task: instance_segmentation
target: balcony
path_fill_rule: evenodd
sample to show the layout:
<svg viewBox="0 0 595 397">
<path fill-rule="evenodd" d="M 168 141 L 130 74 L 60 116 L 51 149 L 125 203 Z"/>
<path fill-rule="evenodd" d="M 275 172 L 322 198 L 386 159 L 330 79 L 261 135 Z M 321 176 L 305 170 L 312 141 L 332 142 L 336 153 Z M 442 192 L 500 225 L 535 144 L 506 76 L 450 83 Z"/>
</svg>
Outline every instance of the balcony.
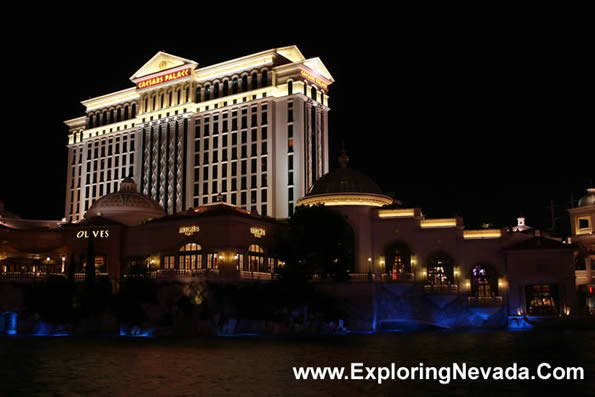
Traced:
<svg viewBox="0 0 595 397">
<path fill-rule="evenodd" d="M 392 274 L 383 273 L 380 279 L 384 282 L 389 282 L 408 281 L 414 281 L 415 277 L 414 273 L 390 273 Z"/>
<path fill-rule="evenodd" d="M 219 275 L 219 269 L 195 269 L 191 270 L 183 269 L 161 269 L 145 274 L 149 274 L 152 276 L 146 278 L 206 278 L 212 275 Z M 129 278 L 132 275 L 128 275 Z"/>
<path fill-rule="evenodd" d="M 275 277 L 272 273 L 262 272 L 240 271 L 240 278 L 245 279 L 267 280 L 271 280 Z"/>
<path fill-rule="evenodd" d="M 485 297 L 481 297 L 469 296 L 467 299 L 468 306 L 479 307 L 486 307 L 503 306 L 503 297 L 501 296 Z"/>
<path fill-rule="evenodd" d="M 424 288 L 424 293 L 427 294 L 443 295 L 444 294 L 457 294 L 458 292 L 458 285 L 454 284 L 445 284 L 441 285 L 437 284 L 435 285 L 425 285 Z"/>
</svg>

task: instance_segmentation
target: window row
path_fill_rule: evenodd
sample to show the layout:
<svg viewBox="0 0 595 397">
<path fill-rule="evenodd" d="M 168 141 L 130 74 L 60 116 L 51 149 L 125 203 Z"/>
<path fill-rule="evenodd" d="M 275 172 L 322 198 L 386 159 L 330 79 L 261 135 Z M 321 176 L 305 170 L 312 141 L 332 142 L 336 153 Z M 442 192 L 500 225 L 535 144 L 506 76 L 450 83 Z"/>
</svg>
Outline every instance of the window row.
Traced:
<svg viewBox="0 0 595 397">
<path fill-rule="evenodd" d="M 210 82 L 196 87 L 195 97 L 197 102 L 207 101 L 253 90 L 269 86 L 269 82 L 268 71 L 264 70 L 259 73 L 254 71 L 249 75 L 245 74 L 240 77 L 224 78 L 222 82 Z"/>
<path fill-rule="evenodd" d="M 105 109 L 99 111 L 88 113 L 86 123 L 86 128 L 91 128 L 100 127 L 105 125 L 127 120 L 134 119 L 136 116 L 136 102 L 131 104 L 126 104 L 122 106 L 118 106 L 117 108 Z"/>
</svg>

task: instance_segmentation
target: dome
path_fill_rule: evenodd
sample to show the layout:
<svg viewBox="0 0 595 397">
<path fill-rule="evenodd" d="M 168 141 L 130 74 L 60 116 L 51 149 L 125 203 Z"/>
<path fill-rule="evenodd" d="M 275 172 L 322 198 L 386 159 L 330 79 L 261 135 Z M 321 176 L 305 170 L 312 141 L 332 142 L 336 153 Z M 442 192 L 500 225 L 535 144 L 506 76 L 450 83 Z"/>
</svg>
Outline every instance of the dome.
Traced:
<svg viewBox="0 0 595 397">
<path fill-rule="evenodd" d="M 350 158 L 343 152 L 339 158 L 340 167 L 322 176 L 312 187 L 307 195 L 300 200 L 298 204 L 309 205 L 319 204 L 332 205 L 355 205 L 382 206 L 392 204 L 393 200 L 388 196 L 384 195 L 379 186 L 370 178 L 366 175 L 347 166 Z"/>
<path fill-rule="evenodd" d="M 378 194 L 382 195 L 383 193 L 379 186 L 370 178 L 366 175 L 349 167 L 339 168 L 322 176 L 312 187 L 308 195 L 326 194 L 333 193 L 365 193 Z"/>
<path fill-rule="evenodd" d="M 586 206 L 593 205 L 595 204 L 595 188 L 591 188 L 587 189 L 588 193 L 583 197 L 579 200 L 578 205 L 580 207 Z"/>
<path fill-rule="evenodd" d="M 132 178 L 128 177 L 121 181 L 120 191 L 103 196 L 95 202 L 88 211 L 84 217 L 89 218 L 99 216 L 109 219 L 131 226 L 140 224 L 150 219 L 158 218 L 166 215 L 161 206 L 153 199 L 138 192 L 136 184 Z"/>
</svg>

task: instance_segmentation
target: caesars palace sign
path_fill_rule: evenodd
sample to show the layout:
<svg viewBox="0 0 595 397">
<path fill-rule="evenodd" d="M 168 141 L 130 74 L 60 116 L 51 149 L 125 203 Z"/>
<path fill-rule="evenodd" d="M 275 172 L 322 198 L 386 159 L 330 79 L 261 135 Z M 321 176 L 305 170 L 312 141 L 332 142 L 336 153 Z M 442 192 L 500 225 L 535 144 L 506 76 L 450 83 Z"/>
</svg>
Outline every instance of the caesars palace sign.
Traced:
<svg viewBox="0 0 595 397">
<path fill-rule="evenodd" d="M 157 85 L 190 76 L 190 69 L 186 69 L 169 73 L 156 77 L 148 78 L 137 83 L 137 89 L 141 89 Z"/>
</svg>

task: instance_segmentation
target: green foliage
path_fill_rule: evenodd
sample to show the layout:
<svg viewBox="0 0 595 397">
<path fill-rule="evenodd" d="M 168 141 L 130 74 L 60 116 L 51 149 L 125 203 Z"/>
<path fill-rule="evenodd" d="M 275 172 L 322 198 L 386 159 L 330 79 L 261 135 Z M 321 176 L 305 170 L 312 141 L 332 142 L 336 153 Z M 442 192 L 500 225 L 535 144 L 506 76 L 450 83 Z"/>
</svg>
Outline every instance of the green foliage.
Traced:
<svg viewBox="0 0 595 397">
<path fill-rule="evenodd" d="M 308 279 L 314 274 L 319 274 L 322 278 L 331 277 L 338 280 L 347 279 L 349 271 L 353 271 L 354 251 L 354 241 L 353 230 L 342 215 L 324 206 L 298 207 L 294 215 L 289 222 L 289 233 L 278 240 L 276 247 L 276 255 L 287 264 L 281 272 L 282 277 L 294 279 Z"/>
</svg>

